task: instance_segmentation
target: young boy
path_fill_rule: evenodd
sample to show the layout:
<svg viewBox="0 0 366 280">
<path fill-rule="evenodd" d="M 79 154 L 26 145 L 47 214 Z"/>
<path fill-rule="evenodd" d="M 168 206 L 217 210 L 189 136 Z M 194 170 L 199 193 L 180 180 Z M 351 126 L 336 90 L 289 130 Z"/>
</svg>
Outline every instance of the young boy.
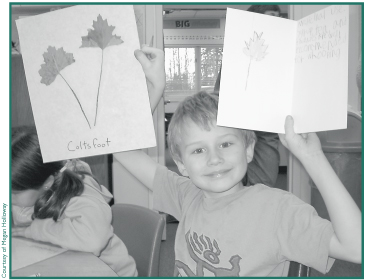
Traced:
<svg viewBox="0 0 366 280">
<path fill-rule="evenodd" d="M 173 215 L 179 222 L 176 236 L 175 251 L 175 276 L 213 277 L 258 276 L 281 276 L 285 261 L 292 260 L 314 268 L 324 273 L 333 265 L 333 258 L 359 263 L 361 259 L 361 216 L 360 211 L 336 175 L 323 154 L 320 143 L 315 133 L 299 135 L 294 133 L 292 117 L 287 117 L 285 125 L 286 134 L 281 136 L 281 141 L 302 163 L 318 187 L 326 203 L 332 222 L 320 218 L 312 207 L 290 193 L 259 184 L 249 187 L 243 186 L 241 181 L 246 172 L 248 162 L 252 161 L 255 137 L 252 131 L 216 126 L 217 106 L 217 98 L 206 93 L 199 93 L 181 102 L 174 115 L 169 128 L 168 139 L 173 157 L 181 173 L 186 177 L 180 176 L 157 163 L 141 151 L 132 151 L 116 154 L 116 158 L 137 178 L 154 192 L 154 209 Z M 140 61 L 146 75 L 152 109 L 154 109 L 162 95 L 165 83 L 164 66 L 164 55 L 162 51 L 144 46 L 141 51 L 135 51 L 136 58 Z"/>
</svg>

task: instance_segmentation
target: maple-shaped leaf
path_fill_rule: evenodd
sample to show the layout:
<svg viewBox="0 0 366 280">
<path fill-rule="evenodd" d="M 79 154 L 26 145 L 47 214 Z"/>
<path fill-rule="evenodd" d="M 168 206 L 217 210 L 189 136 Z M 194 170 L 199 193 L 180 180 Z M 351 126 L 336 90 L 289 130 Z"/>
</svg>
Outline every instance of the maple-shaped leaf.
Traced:
<svg viewBox="0 0 366 280">
<path fill-rule="evenodd" d="M 264 45 L 264 41 L 265 40 L 261 39 L 263 33 L 262 32 L 259 36 L 257 32 L 254 32 L 253 38 L 250 39 L 249 42 L 245 42 L 246 45 L 243 50 L 246 55 L 257 61 L 258 61 L 262 60 L 267 53 L 266 52 L 268 45 Z"/>
<path fill-rule="evenodd" d="M 41 83 L 49 85 L 54 81 L 61 70 L 75 62 L 75 60 L 72 53 L 66 53 L 62 47 L 56 50 L 56 48 L 49 46 L 47 50 L 43 55 L 45 63 L 41 65 L 41 70 L 40 68 L 39 73 L 42 78 Z"/>
<path fill-rule="evenodd" d="M 88 36 L 82 36 L 82 44 L 80 48 L 90 47 L 94 47 L 98 48 L 99 47 L 102 51 L 102 58 L 100 74 L 99 81 L 97 96 L 94 125 L 96 125 L 96 119 L 97 121 L 99 99 L 101 79 L 102 75 L 103 65 L 104 49 L 109 46 L 123 44 L 123 41 L 120 36 L 112 35 L 113 31 L 115 27 L 111 25 L 108 25 L 107 19 L 105 20 L 102 19 L 101 15 L 98 14 L 97 21 L 93 21 L 94 30 L 88 29 Z"/>
<path fill-rule="evenodd" d="M 105 20 L 102 19 L 101 15 L 98 14 L 97 21 L 93 21 L 94 30 L 88 29 L 88 36 L 82 36 L 82 44 L 80 48 L 87 47 L 98 47 L 102 49 L 102 50 L 109 46 L 122 44 L 123 42 L 120 36 L 112 35 L 112 33 L 116 26 L 108 25 L 107 19 Z"/>
<path fill-rule="evenodd" d="M 69 84 L 60 72 L 62 70 L 69 65 L 75 62 L 75 60 L 72 53 L 66 53 L 62 47 L 56 50 L 56 48 L 49 46 L 47 50 L 43 55 L 45 63 L 41 65 L 41 69 L 38 72 L 42 78 L 40 82 L 48 86 L 55 80 L 58 74 L 63 79 L 72 92 L 88 124 L 89 128 L 91 127 L 85 113 L 79 100 L 76 94 Z"/>
<path fill-rule="evenodd" d="M 248 80 L 249 78 L 250 68 L 252 60 L 259 61 L 260 61 L 264 58 L 267 53 L 266 52 L 268 45 L 264 45 L 264 39 L 261 38 L 263 33 L 263 32 L 258 35 L 258 33 L 254 31 L 253 38 L 252 38 L 247 42 L 245 42 L 245 46 L 243 50 L 243 51 L 246 55 L 250 57 L 250 61 L 249 63 L 246 82 L 246 86 L 245 89 L 247 89 Z"/>
</svg>

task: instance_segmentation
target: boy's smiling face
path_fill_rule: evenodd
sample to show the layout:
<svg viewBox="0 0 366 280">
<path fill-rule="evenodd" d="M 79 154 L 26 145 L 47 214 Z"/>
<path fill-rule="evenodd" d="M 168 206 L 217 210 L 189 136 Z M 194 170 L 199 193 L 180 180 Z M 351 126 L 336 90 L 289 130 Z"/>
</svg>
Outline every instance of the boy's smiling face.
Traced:
<svg viewBox="0 0 366 280">
<path fill-rule="evenodd" d="M 205 130 L 196 125 L 193 121 L 189 121 L 185 128 L 186 132 L 181 139 L 181 156 L 182 162 L 176 162 L 181 173 L 185 176 L 189 176 L 193 183 L 198 187 L 203 190 L 206 196 L 216 198 L 237 192 L 243 188 L 242 179 L 246 173 L 247 169 L 247 164 L 252 160 L 254 148 L 254 143 L 246 148 L 240 130 L 237 129 L 212 125 L 210 131 Z"/>
</svg>

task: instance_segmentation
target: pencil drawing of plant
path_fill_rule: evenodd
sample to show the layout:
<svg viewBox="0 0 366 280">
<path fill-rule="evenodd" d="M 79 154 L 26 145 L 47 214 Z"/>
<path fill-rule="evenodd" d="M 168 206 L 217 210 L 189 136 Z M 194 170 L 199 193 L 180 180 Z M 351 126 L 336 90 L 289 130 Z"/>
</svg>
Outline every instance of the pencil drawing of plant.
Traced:
<svg viewBox="0 0 366 280">
<path fill-rule="evenodd" d="M 94 30 L 88 29 L 88 36 L 82 36 L 82 44 L 80 48 L 92 47 L 93 48 L 100 48 L 102 51 L 102 59 L 97 96 L 95 115 L 94 126 L 96 125 L 97 116 L 98 112 L 99 94 L 103 67 L 103 63 L 104 49 L 110 46 L 123 44 L 123 41 L 120 36 L 112 35 L 112 33 L 116 26 L 108 25 L 107 19 L 103 20 L 100 14 L 99 16 L 98 14 L 97 21 L 93 21 L 93 26 Z"/>
<path fill-rule="evenodd" d="M 80 102 L 76 94 L 69 84 L 66 80 L 61 73 L 61 70 L 75 62 L 75 60 L 72 53 L 66 53 L 62 47 L 56 50 L 56 48 L 49 46 L 46 51 L 43 55 L 45 63 L 41 65 L 41 69 L 38 72 L 42 78 L 40 82 L 48 86 L 53 83 L 57 76 L 58 75 L 63 79 L 72 92 L 77 101 L 84 116 L 90 128 L 91 128 L 90 124 L 87 118 Z"/>
<path fill-rule="evenodd" d="M 259 61 L 260 61 L 264 58 L 267 53 L 266 52 L 268 45 L 264 45 L 264 39 L 260 38 L 262 37 L 263 32 L 258 35 L 258 34 L 255 30 L 252 38 L 247 42 L 245 42 L 245 46 L 243 50 L 243 51 L 246 55 L 250 57 L 250 60 L 248 68 L 246 84 L 246 88 L 244 89 L 247 89 L 248 80 L 249 78 L 250 68 L 252 60 Z"/>
</svg>

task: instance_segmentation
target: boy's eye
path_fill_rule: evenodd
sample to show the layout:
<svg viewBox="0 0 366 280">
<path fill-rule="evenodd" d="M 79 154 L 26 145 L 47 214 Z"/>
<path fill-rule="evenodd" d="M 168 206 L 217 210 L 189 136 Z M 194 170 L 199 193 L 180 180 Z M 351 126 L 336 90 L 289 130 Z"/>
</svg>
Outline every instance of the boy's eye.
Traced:
<svg viewBox="0 0 366 280">
<path fill-rule="evenodd" d="M 226 148 L 231 146 L 233 144 L 229 142 L 224 142 L 226 143 L 222 143 L 220 146 L 220 148 Z"/>
<path fill-rule="evenodd" d="M 203 148 L 199 148 L 193 151 L 194 154 L 199 154 L 204 152 L 204 149 Z"/>
</svg>

